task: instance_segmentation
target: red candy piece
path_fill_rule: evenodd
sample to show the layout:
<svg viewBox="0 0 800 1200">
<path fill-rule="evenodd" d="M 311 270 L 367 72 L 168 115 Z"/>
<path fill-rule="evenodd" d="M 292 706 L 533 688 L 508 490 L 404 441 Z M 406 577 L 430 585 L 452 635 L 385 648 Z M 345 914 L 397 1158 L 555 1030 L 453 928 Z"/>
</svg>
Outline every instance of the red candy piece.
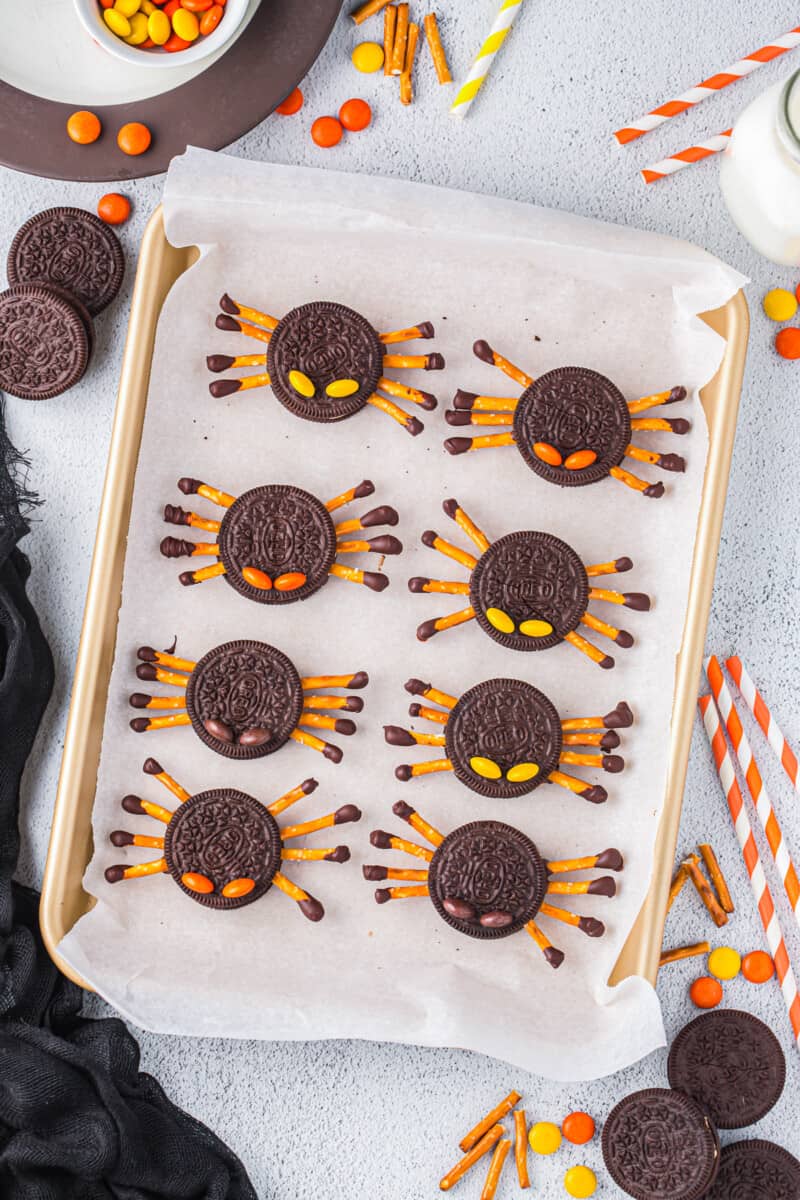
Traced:
<svg viewBox="0 0 800 1200">
<path fill-rule="evenodd" d="M 323 116 L 315 120 L 311 128 L 311 136 L 314 143 L 323 148 L 331 148 L 339 143 L 343 135 L 343 127 L 336 118 L 329 116 Z"/>
<path fill-rule="evenodd" d="M 780 330 L 775 337 L 775 347 L 779 355 L 786 359 L 794 360 L 800 358 L 800 328 L 793 327 L 789 327 Z"/>
<path fill-rule="evenodd" d="M 281 115 L 292 115 L 299 111 L 303 105 L 304 101 L 303 93 L 299 88 L 295 88 L 280 105 L 276 107 L 275 112 Z"/>
<path fill-rule="evenodd" d="M 690 998 L 697 1008 L 707 1009 L 714 1008 L 720 1003 L 723 997 L 723 991 L 721 983 L 713 977 L 707 976 L 696 979 L 691 985 L 689 991 Z"/>
<path fill-rule="evenodd" d="M 341 107 L 339 113 L 339 120 L 344 128 L 353 132 L 360 131 L 368 127 L 372 118 L 372 112 L 369 104 L 361 98 L 353 98 L 346 101 Z"/>
</svg>

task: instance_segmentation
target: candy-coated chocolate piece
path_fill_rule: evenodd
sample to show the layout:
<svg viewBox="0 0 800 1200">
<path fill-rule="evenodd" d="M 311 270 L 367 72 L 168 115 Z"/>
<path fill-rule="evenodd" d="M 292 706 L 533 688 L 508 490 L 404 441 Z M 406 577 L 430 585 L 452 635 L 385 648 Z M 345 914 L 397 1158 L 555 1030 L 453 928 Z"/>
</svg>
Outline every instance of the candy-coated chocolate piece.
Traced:
<svg viewBox="0 0 800 1200">
<path fill-rule="evenodd" d="M 256 886 L 253 879 L 246 877 L 242 877 L 231 881 L 224 886 L 222 890 L 222 895 L 226 897 L 237 898 L 248 895 Z"/>
<path fill-rule="evenodd" d="M 571 454 L 564 460 L 564 467 L 568 470 L 579 470 L 584 469 L 592 465 L 597 460 L 597 455 L 595 451 L 591 450 L 582 450 Z"/>
<path fill-rule="evenodd" d="M 800 358 L 800 328 L 790 327 L 779 331 L 775 339 L 775 347 L 779 355 L 784 358 L 792 360 Z"/>
<path fill-rule="evenodd" d="M 80 144 L 90 144 L 97 140 L 100 135 L 102 128 L 100 120 L 93 112 L 86 110 L 80 110 L 71 114 L 67 121 L 66 127 L 68 135 L 73 142 Z"/>
<path fill-rule="evenodd" d="M 121 38 L 127 38 L 131 32 L 131 27 L 130 22 L 126 16 L 115 8 L 104 10 L 103 15 L 104 20 L 109 29 L 117 36 Z"/>
<path fill-rule="evenodd" d="M 706 976 L 696 979 L 691 985 L 689 991 L 690 998 L 696 1007 L 706 1009 L 714 1008 L 720 1003 L 723 997 L 723 991 L 721 983 L 713 977 Z"/>
<path fill-rule="evenodd" d="M 564 1177 L 564 1186 L 568 1195 L 582 1200 L 593 1196 L 597 1189 L 597 1179 L 595 1173 L 588 1167 L 584 1165 L 575 1165 L 567 1170 Z"/>
<path fill-rule="evenodd" d="M 767 292 L 763 299 L 763 308 L 767 317 L 776 322 L 782 322 L 790 320 L 794 317 L 798 309 L 798 300 L 793 293 L 783 288 L 776 288 Z"/>
<path fill-rule="evenodd" d="M 316 389 L 314 384 L 307 375 L 298 370 L 290 370 L 288 373 L 288 380 L 290 384 L 298 394 L 307 398 L 311 398 L 315 395 Z"/>
<path fill-rule="evenodd" d="M 562 1122 L 561 1130 L 564 1137 L 573 1144 L 580 1145 L 588 1143 L 594 1136 L 596 1129 L 595 1122 L 591 1115 L 581 1110 L 577 1110 L 567 1115 Z"/>
<path fill-rule="evenodd" d="M 558 1126 L 551 1122 L 541 1121 L 532 1125 L 529 1131 L 528 1138 L 531 1149 L 537 1154 L 546 1156 L 555 1153 L 561 1145 L 562 1136 Z"/>
<path fill-rule="evenodd" d="M 775 967 L 773 959 L 766 951 L 758 950 L 747 953 L 742 960 L 742 973 L 749 982 L 760 984 L 769 981 L 775 974 Z"/>
<path fill-rule="evenodd" d="M 212 881 L 202 874 L 191 872 L 181 874 L 181 883 L 191 891 L 200 894 L 210 894 L 214 892 L 214 885 Z"/>
<path fill-rule="evenodd" d="M 246 583 L 253 587 L 262 590 L 270 590 L 273 585 L 271 578 L 264 572 L 254 567 L 249 566 L 242 569 L 242 576 Z"/>
<path fill-rule="evenodd" d="M 323 116 L 316 119 L 311 126 L 311 136 L 316 145 L 322 148 L 332 148 L 340 142 L 343 135 L 343 127 L 339 120 L 331 116 Z"/>
<path fill-rule="evenodd" d="M 205 11 L 201 14 L 199 25 L 201 36 L 205 37 L 212 33 L 218 26 L 224 14 L 224 8 L 222 4 L 218 3 L 214 3 Z"/>
<path fill-rule="evenodd" d="M 384 48 L 376 42 L 361 42 L 353 50 L 351 56 L 352 63 L 357 70 L 362 73 L 374 73 L 382 69 L 385 59 Z"/>
<path fill-rule="evenodd" d="M 157 9 L 152 12 L 148 18 L 148 35 L 157 46 L 163 46 L 169 38 L 171 33 L 171 24 L 169 19 L 162 10 Z"/>
<path fill-rule="evenodd" d="M 101 197 L 97 206 L 97 214 L 106 224 L 115 225 L 122 224 L 130 217 L 131 205 L 128 198 L 118 193 L 108 193 Z"/>
<path fill-rule="evenodd" d="M 741 968 L 741 956 L 736 950 L 730 947 L 725 946 L 716 948 L 708 955 L 707 967 L 710 974 L 720 980 L 726 981 L 734 978 L 738 975 Z"/>
<path fill-rule="evenodd" d="M 362 131 L 371 123 L 372 111 L 369 104 L 361 98 L 353 98 L 346 101 L 339 110 L 339 120 L 344 128 L 351 132 Z"/>
<path fill-rule="evenodd" d="M 113 8 L 127 18 L 131 18 L 133 15 L 138 13 L 140 9 L 140 0 L 114 0 Z"/>
<path fill-rule="evenodd" d="M 328 384 L 325 389 L 326 395 L 336 398 L 344 398 L 353 394 L 359 390 L 360 384 L 355 379 L 341 379 Z"/>
<path fill-rule="evenodd" d="M 143 13 L 137 12 L 129 18 L 131 29 L 129 36 L 124 39 L 127 44 L 136 46 L 144 43 L 148 37 L 148 17 Z"/>
<path fill-rule="evenodd" d="M 282 103 L 276 107 L 275 112 L 281 115 L 292 115 L 298 112 L 302 108 L 304 101 L 304 97 L 302 91 L 296 87 Z"/>
<path fill-rule="evenodd" d="M 554 447 L 548 443 L 544 442 L 535 442 L 533 448 L 534 454 L 542 461 L 556 467 L 561 466 L 563 461 L 561 453 Z"/>
<path fill-rule="evenodd" d="M 505 613 L 500 609 L 495 607 L 491 607 L 486 609 L 486 618 L 495 629 L 502 633 L 509 634 L 514 632 L 515 626 L 513 620 Z"/>
<path fill-rule="evenodd" d="M 117 135 L 117 144 L 124 153 L 130 156 L 137 156 L 143 153 L 149 148 L 152 136 L 147 126 L 139 122 L 131 122 L 123 125 Z"/>
</svg>

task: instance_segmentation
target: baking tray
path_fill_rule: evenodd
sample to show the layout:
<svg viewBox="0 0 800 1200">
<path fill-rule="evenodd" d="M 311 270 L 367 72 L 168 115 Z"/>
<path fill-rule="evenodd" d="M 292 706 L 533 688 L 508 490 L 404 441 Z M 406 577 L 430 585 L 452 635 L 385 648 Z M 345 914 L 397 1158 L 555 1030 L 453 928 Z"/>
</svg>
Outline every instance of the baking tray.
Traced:
<svg viewBox="0 0 800 1200">
<path fill-rule="evenodd" d="M 173 282 L 200 257 L 197 247 L 175 248 L 166 239 L 160 206 L 148 222 L 140 253 L 90 577 L 42 892 L 40 919 L 44 941 L 58 969 L 82 987 L 92 989 L 58 954 L 58 943 L 95 902 L 81 884 L 92 851 L 92 817 L 109 682 L 113 662 L 133 488 L 146 405 L 153 348 L 160 311 Z M 721 308 L 703 317 L 727 342 L 719 373 L 700 393 L 709 428 L 709 446 L 691 576 L 686 621 L 676 672 L 668 781 L 649 893 L 609 980 L 612 984 L 637 973 L 654 984 L 657 973 L 697 695 L 747 345 L 749 314 L 742 291 Z"/>
</svg>

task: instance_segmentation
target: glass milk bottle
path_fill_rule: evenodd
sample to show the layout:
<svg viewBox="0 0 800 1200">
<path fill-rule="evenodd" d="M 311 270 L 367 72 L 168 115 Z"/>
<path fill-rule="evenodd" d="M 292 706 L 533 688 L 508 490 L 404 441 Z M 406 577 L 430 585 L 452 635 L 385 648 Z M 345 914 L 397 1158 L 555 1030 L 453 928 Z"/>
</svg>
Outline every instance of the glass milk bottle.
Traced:
<svg viewBox="0 0 800 1200">
<path fill-rule="evenodd" d="M 733 221 L 755 249 L 776 263 L 794 266 L 800 265 L 800 70 L 788 79 L 768 89 L 747 107 L 736 122 L 728 149 L 721 157 L 720 182 L 724 198 Z"/>
</svg>

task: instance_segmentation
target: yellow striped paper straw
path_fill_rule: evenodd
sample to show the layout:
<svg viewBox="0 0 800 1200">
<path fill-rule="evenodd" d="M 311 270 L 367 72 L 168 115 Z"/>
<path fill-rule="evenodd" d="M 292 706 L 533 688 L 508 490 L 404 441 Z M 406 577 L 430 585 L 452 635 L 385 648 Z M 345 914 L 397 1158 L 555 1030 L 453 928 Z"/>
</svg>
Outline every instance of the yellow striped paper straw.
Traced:
<svg viewBox="0 0 800 1200">
<path fill-rule="evenodd" d="M 451 109 L 451 115 L 464 116 L 469 109 L 476 95 L 486 79 L 495 56 L 502 45 L 524 0 L 503 0 L 495 21 L 474 62 L 467 78 L 460 88 Z"/>
</svg>

